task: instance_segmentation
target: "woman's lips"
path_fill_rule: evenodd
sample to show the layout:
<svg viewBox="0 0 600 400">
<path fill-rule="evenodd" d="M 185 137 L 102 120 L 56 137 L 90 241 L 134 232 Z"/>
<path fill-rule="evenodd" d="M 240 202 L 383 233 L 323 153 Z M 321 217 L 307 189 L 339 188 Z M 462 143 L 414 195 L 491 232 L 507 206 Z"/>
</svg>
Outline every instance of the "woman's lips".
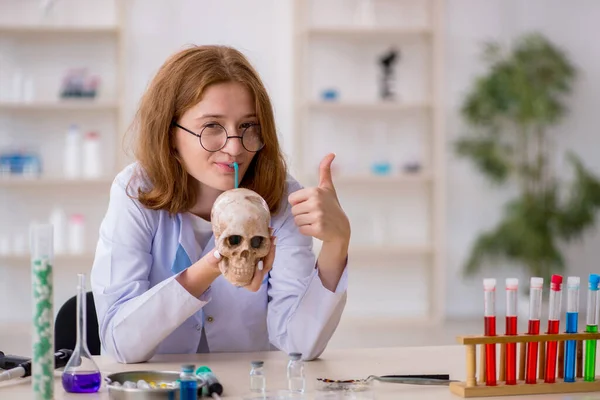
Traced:
<svg viewBox="0 0 600 400">
<path fill-rule="evenodd" d="M 215 164 L 220 171 L 227 173 L 232 173 L 235 171 L 233 165 L 232 167 L 230 163 L 215 163 Z"/>
</svg>

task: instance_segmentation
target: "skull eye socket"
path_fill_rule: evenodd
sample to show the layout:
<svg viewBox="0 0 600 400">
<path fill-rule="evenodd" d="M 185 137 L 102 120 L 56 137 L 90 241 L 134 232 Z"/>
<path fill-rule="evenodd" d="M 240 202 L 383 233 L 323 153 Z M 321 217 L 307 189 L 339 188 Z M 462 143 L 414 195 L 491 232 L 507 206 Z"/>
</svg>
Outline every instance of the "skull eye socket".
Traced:
<svg viewBox="0 0 600 400">
<path fill-rule="evenodd" d="M 238 235 L 232 235 L 228 237 L 227 240 L 230 246 L 235 246 L 239 245 L 242 241 L 242 236 Z"/>
<path fill-rule="evenodd" d="M 250 243 L 252 248 L 256 249 L 260 248 L 264 241 L 264 238 L 260 236 L 254 236 L 256 237 L 252 237 Z"/>
</svg>

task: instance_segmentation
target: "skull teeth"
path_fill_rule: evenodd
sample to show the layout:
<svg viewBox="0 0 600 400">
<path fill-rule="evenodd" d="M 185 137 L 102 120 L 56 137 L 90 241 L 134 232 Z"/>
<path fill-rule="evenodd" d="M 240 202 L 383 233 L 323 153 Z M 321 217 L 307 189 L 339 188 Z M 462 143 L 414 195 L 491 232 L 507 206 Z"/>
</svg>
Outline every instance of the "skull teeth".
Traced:
<svg viewBox="0 0 600 400">
<path fill-rule="evenodd" d="M 232 268 L 232 271 L 234 275 L 239 277 L 242 276 L 251 275 L 252 271 L 245 268 Z"/>
</svg>

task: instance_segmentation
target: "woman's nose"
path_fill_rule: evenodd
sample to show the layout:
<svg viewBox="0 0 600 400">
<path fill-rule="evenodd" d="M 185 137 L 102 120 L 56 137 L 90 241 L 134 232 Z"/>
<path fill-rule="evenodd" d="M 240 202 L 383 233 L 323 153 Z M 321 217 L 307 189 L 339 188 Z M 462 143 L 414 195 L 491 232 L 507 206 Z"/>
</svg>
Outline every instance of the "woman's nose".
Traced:
<svg viewBox="0 0 600 400">
<path fill-rule="evenodd" d="M 236 135 L 237 136 L 231 136 L 229 137 L 225 146 L 222 150 L 222 151 L 231 155 L 234 156 L 238 155 L 244 152 L 245 150 L 242 144 L 242 139 L 241 137 Z"/>
</svg>

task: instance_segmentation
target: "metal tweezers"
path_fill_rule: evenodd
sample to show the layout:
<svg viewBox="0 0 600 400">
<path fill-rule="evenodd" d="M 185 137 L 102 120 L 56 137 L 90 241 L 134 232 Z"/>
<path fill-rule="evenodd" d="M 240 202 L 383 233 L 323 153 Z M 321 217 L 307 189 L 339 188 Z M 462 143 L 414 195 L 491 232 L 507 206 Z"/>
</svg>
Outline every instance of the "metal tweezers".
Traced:
<svg viewBox="0 0 600 400">
<path fill-rule="evenodd" d="M 332 380 L 319 378 L 318 380 L 326 383 L 343 384 L 366 384 L 375 380 L 387 383 L 394 383 L 418 385 L 447 386 L 452 382 L 457 382 L 453 380 L 450 380 L 449 375 L 440 374 L 442 375 L 383 375 L 385 376 L 369 375 L 366 379 L 352 380 Z"/>
</svg>

